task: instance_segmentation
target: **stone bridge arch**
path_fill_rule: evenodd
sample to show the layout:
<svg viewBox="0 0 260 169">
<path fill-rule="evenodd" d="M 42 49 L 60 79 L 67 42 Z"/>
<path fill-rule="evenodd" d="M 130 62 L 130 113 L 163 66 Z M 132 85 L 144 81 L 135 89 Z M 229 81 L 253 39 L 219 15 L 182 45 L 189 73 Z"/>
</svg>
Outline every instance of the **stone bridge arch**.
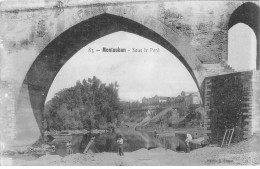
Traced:
<svg viewBox="0 0 260 169">
<path fill-rule="evenodd" d="M 151 40 L 165 48 L 177 57 L 184 65 L 190 73 L 198 87 L 200 90 L 200 85 L 202 84 L 203 78 L 201 73 L 203 69 L 197 71 L 197 67 L 201 66 L 199 61 L 196 57 L 192 55 L 193 53 L 192 49 L 187 41 L 183 37 L 176 33 L 171 29 L 162 24 L 158 23 L 156 28 L 151 27 L 155 24 L 149 24 L 156 22 L 153 18 L 150 18 L 149 22 L 145 25 L 124 17 L 111 14 L 104 13 L 83 21 L 71 27 L 59 35 L 46 46 L 36 58 L 27 73 L 22 85 L 20 93 L 18 97 L 18 102 L 16 107 L 16 111 L 21 112 L 23 111 L 23 102 L 27 102 L 24 96 L 29 94 L 29 100 L 35 119 L 42 134 L 43 128 L 43 118 L 44 104 L 50 87 L 56 75 L 62 67 L 75 53 L 88 44 L 106 35 L 119 31 L 123 31 L 135 34 Z"/>
<path fill-rule="evenodd" d="M 259 22 L 260 18 L 259 13 L 259 6 L 254 3 L 248 2 L 241 4 L 237 9 L 235 9 L 230 18 L 228 24 L 228 29 L 232 28 L 232 27 L 238 23 L 243 23 L 249 26 L 254 32 L 256 36 L 257 44 L 257 50 L 256 65 L 256 69 L 259 70 L 260 68 L 260 58 L 259 54 L 260 50 L 260 37 L 259 30 L 260 32 Z"/>
</svg>

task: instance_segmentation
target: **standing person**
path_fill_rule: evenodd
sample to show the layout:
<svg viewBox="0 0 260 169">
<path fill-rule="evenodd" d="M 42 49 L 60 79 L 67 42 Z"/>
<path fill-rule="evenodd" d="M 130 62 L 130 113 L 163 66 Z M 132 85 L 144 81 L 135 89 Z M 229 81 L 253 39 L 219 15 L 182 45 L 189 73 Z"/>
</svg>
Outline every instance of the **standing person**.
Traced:
<svg viewBox="0 0 260 169">
<path fill-rule="evenodd" d="M 54 153 L 56 149 L 55 145 L 52 145 L 51 148 L 51 152 L 53 152 Z"/>
<path fill-rule="evenodd" d="M 189 142 L 192 140 L 192 136 L 188 133 L 187 132 L 185 141 L 186 145 L 186 153 L 189 153 L 190 151 L 190 146 Z"/>
<path fill-rule="evenodd" d="M 157 132 L 158 131 L 154 130 L 154 138 L 158 138 Z"/>
<path fill-rule="evenodd" d="M 118 152 L 120 156 L 123 156 L 124 155 L 123 150 L 123 139 L 121 135 L 119 135 L 117 140 L 118 148 Z"/>
<path fill-rule="evenodd" d="M 68 155 L 73 154 L 72 145 L 72 144 L 69 140 L 66 145 L 67 151 L 67 153 Z"/>
</svg>

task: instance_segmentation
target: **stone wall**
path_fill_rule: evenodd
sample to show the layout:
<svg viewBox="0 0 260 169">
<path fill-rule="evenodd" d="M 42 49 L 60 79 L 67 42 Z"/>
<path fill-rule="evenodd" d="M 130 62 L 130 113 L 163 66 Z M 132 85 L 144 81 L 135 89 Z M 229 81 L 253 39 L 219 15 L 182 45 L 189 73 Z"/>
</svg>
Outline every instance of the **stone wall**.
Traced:
<svg viewBox="0 0 260 169">
<path fill-rule="evenodd" d="M 44 97 L 49 89 L 50 84 L 45 83 L 47 78 L 51 83 L 59 70 L 67 60 L 83 47 L 95 40 L 115 31 L 123 31 L 136 34 L 143 37 L 151 40 L 167 49 L 183 63 L 191 74 L 199 88 L 205 77 L 229 73 L 234 71 L 224 63 L 227 59 L 228 49 L 228 23 L 234 11 L 241 5 L 250 3 L 258 9 L 259 5 L 255 2 L 229 1 L 168 1 L 149 0 L 145 1 L 120 0 L 116 0 L 112 3 L 108 3 L 103 0 L 98 1 L 94 0 L 78 0 L 73 1 L 61 0 L 7 0 L 0 2 L 0 77 L 1 81 L 5 81 L 9 87 L 2 87 L 0 92 L 2 100 L 1 103 L 1 112 L 4 113 L 15 111 L 16 123 L 16 129 L 20 129 L 16 138 L 21 137 L 26 138 L 23 133 L 28 134 L 27 138 L 34 137 L 31 133 L 35 133 L 36 119 L 39 125 L 42 121 L 41 118 L 44 106 Z M 9 95 L 17 100 L 9 101 L 5 96 L 6 91 L 13 93 Z M 38 88 L 43 90 L 30 92 L 30 86 Z M 32 79 L 26 82 L 25 78 Z M 100 29 L 96 30 L 95 25 Z M 235 21 L 241 21 L 236 18 Z M 37 131 L 39 135 L 39 127 Z M 256 15 L 253 17 L 257 19 Z"/>
<path fill-rule="evenodd" d="M 28 92 L 22 92 L 28 94 L 23 95 L 19 100 L 18 95 L 16 91 L 17 89 L 17 81 L 6 82 L 8 81 L 0 81 L 0 138 L 1 142 L 4 142 L 6 146 L 25 145 L 34 143 L 40 136 L 39 128 L 35 120 L 38 117 L 35 117 L 32 111 L 32 107 L 29 98 Z M 21 90 L 28 91 L 27 87 L 22 87 Z M 21 109 L 17 109 L 18 106 Z"/>
<path fill-rule="evenodd" d="M 15 104 L 15 96 L 13 91 L 14 89 L 14 87 L 12 83 L 4 82 L 6 81 L 0 81 L 0 140 L 4 142 L 7 142 L 15 138 L 16 132 L 17 132 L 16 127 Z"/>
<path fill-rule="evenodd" d="M 235 130 L 232 142 L 236 142 L 249 137 L 254 133 L 260 131 L 259 119 L 260 115 L 259 108 L 259 84 L 260 75 L 259 71 L 248 71 L 246 72 L 241 72 L 224 75 L 209 77 L 206 78 L 204 82 L 204 106 L 206 113 L 204 123 L 204 135 L 205 139 L 211 143 L 221 144 L 226 128 L 235 128 Z"/>
</svg>

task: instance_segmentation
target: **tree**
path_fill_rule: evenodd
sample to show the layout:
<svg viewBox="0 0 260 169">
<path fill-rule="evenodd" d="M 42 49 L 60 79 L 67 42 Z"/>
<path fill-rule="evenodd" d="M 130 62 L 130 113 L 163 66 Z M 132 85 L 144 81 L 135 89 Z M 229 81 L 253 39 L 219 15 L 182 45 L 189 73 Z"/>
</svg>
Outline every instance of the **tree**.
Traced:
<svg viewBox="0 0 260 169">
<path fill-rule="evenodd" d="M 65 89 L 63 89 L 56 93 L 54 97 L 45 106 L 44 116 L 46 120 L 46 129 L 53 128 L 57 130 L 77 129 L 88 128 L 86 129 L 98 128 L 106 126 L 108 122 L 111 123 L 116 123 L 120 113 L 122 113 L 122 109 L 120 104 L 120 100 L 118 94 L 118 88 L 119 86 L 117 82 L 107 85 L 103 83 L 97 78 L 95 76 L 91 79 L 90 77 L 87 81 L 85 78 L 82 82 L 78 81 L 76 82 L 75 86 Z"/>
</svg>

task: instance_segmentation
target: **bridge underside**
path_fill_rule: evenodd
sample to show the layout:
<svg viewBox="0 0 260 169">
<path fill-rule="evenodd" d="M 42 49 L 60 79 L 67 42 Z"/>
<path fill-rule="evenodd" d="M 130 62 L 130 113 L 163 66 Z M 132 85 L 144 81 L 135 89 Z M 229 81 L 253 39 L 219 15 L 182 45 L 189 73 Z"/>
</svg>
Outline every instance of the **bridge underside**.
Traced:
<svg viewBox="0 0 260 169">
<path fill-rule="evenodd" d="M 35 138 L 39 136 L 39 130 L 42 134 L 43 128 L 43 119 L 44 103 L 50 87 L 55 77 L 64 64 L 78 51 L 85 46 L 97 39 L 109 34 L 119 31 L 123 31 L 135 34 L 151 40 L 160 45 L 169 51 L 181 61 L 190 73 L 199 89 L 203 99 L 205 91 L 203 84 L 205 77 L 227 74 L 235 72 L 227 64 L 228 29 L 238 23 L 245 23 L 253 29 L 257 38 L 257 69 L 259 69 L 260 62 L 259 55 L 259 6 L 255 3 L 248 2 L 244 3 L 238 2 L 216 2 L 218 5 L 211 7 L 213 2 L 201 2 L 202 9 L 196 8 L 198 2 L 160 2 L 152 1 L 145 2 L 91 3 L 73 6 L 69 2 L 60 4 L 53 1 L 47 2 L 44 1 L 45 7 L 30 9 L 17 9 L 4 0 L 1 5 L 1 15 L 0 42 L 1 44 L 0 53 L 3 57 L 0 58 L 1 74 L 1 99 L 5 106 L 1 107 L 1 112 L 12 115 L 9 120 L 13 125 L 9 128 L 5 129 L 4 133 L 10 133 L 10 140 L 19 139 L 25 135 Z M 14 129 L 17 133 L 11 133 Z M 40 4 L 37 0 L 36 5 Z"/>
<path fill-rule="evenodd" d="M 43 118 L 44 104 L 50 87 L 55 77 L 64 64 L 78 51 L 85 46 L 90 43 L 97 39 L 109 34 L 119 31 L 123 31 L 133 33 L 151 40 L 162 46 L 169 51 L 175 55 L 185 66 L 190 73 L 194 80 L 198 87 L 199 86 L 198 82 L 191 68 L 182 55 L 178 51 L 178 50 L 167 41 L 159 35 L 153 31 L 137 23 L 127 19 L 113 15 L 108 14 L 104 14 L 80 23 L 71 28 L 63 33 L 59 36 L 46 47 L 37 58 L 29 70 L 23 83 L 23 86 L 28 86 L 29 96 L 31 105 L 39 127 L 42 131 L 43 123 Z M 18 111 L 20 108 L 18 106 Z"/>
</svg>

